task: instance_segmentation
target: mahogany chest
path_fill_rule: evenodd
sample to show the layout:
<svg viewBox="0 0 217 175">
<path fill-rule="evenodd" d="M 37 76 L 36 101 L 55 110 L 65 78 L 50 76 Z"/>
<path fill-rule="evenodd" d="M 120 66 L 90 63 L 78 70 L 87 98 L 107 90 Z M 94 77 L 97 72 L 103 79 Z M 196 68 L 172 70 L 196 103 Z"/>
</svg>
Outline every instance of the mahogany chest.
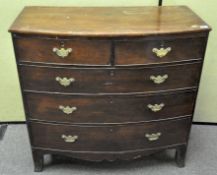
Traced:
<svg viewBox="0 0 217 175">
<path fill-rule="evenodd" d="M 209 31 L 210 27 L 187 7 L 183 6 L 168 6 L 163 7 L 26 7 L 14 22 L 10 29 L 12 36 L 21 86 L 26 117 L 35 167 L 35 171 L 42 171 L 44 154 L 58 154 L 91 161 L 100 161 L 105 160 L 112 161 L 118 159 L 131 160 L 167 149 L 176 149 L 176 161 L 179 167 L 183 167 L 199 84 Z"/>
</svg>

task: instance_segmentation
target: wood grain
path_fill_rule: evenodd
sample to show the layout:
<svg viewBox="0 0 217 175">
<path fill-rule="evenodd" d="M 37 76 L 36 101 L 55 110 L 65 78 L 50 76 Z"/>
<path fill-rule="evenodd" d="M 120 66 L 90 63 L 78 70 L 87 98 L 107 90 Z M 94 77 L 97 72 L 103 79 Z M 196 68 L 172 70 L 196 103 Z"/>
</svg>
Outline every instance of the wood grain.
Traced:
<svg viewBox="0 0 217 175">
<path fill-rule="evenodd" d="M 70 64 L 79 64 L 106 65 L 110 64 L 110 41 L 100 40 L 94 39 L 96 40 L 78 39 L 54 39 L 32 38 L 14 38 L 15 46 L 16 51 L 19 62 L 26 61 L 38 62 L 43 63 Z M 71 47 L 72 51 L 68 56 L 64 58 L 59 57 L 53 52 L 53 48 L 63 48 L 67 49 Z"/>
<path fill-rule="evenodd" d="M 27 114 L 28 118 L 50 122 L 66 122 L 70 123 L 89 124 L 104 124 L 131 123 L 149 121 L 155 121 L 181 117 L 193 114 L 195 98 L 196 98 L 196 91 L 181 91 L 181 92 L 159 94 L 143 96 L 145 95 L 132 96 L 79 96 L 59 95 L 27 93 L 25 95 L 27 106 L 26 105 Z M 153 112 L 148 108 L 148 104 L 160 104 L 162 103 L 166 104 L 165 105 L 160 112 Z M 78 109 L 70 114 L 66 114 L 61 110 L 59 109 L 59 105 L 66 106 L 75 107 Z"/>
<path fill-rule="evenodd" d="M 183 167 L 185 158 L 189 135 L 206 47 L 209 32 L 211 28 L 199 17 L 186 6 L 164 6 L 162 7 L 25 7 L 9 30 L 12 34 L 24 105 L 32 149 L 35 171 L 43 171 L 43 154 L 58 154 L 86 160 L 97 161 L 107 160 L 112 161 L 119 159 L 128 160 L 155 153 L 164 149 L 176 148 L 176 161 L 179 167 Z M 72 52 L 65 58 L 58 57 L 53 51 L 53 48 L 71 48 Z M 74 82 L 69 87 L 63 87 L 56 81 L 56 77 L 75 78 Z M 171 51 L 164 57 L 160 58 L 156 57 L 152 49 L 166 48 L 171 47 Z M 159 112 L 153 112 L 146 106 L 149 104 L 159 104 L 164 102 L 165 106 Z M 78 110 L 68 115 L 59 109 L 59 106 L 75 106 Z M 164 83 L 156 84 L 151 80 L 149 76 L 165 76 L 169 76 Z M 78 139 L 73 143 L 67 143 L 62 139 L 62 135 L 77 135 Z M 146 134 L 158 133 L 162 133 L 157 141 L 148 141 Z"/>
<path fill-rule="evenodd" d="M 32 137 L 32 146 L 37 147 L 59 149 L 65 150 L 82 151 L 94 151 L 98 152 L 103 151 L 119 151 L 134 150 L 148 148 L 154 148 L 162 146 L 188 142 L 187 141 L 188 133 L 191 121 L 191 117 L 186 119 L 183 119 L 170 121 L 160 122 L 155 122 L 147 124 L 128 125 L 116 126 L 101 126 L 103 127 L 91 126 L 87 127 L 83 126 L 61 125 L 56 124 L 34 123 L 30 123 L 31 131 L 34 137 Z M 65 135 L 77 135 L 78 139 L 73 143 L 67 143 L 60 137 L 64 134 Z M 161 131 L 161 135 L 158 140 L 150 142 L 145 136 L 147 134 L 156 133 Z"/>
<path fill-rule="evenodd" d="M 172 90 L 180 88 L 193 87 L 198 86 L 198 79 L 200 76 L 201 65 L 202 66 L 201 62 L 193 62 L 195 63 L 166 66 L 162 66 L 145 68 L 112 68 L 108 69 L 102 68 L 76 68 L 54 67 L 38 66 L 20 66 L 20 75 L 24 90 L 32 90 L 53 92 L 74 93 L 118 93 L 139 92 L 143 92 L 147 93 L 151 91 L 168 90 Z M 59 84 L 55 79 L 57 76 L 62 77 L 73 78 L 76 80 L 70 86 L 64 87 Z M 167 74 L 168 76 L 164 83 L 160 84 L 155 84 L 150 78 L 151 75 L 157 76 L 160 75 L 162 76 Z"/>
<path fill-rule="evenodd" d="M 155 39 L 151 40 L 136 40 L 120 41 L 116 43 L 115 56 L 115 64 L 118 65 L 143 65 L 148 64 L 171 63 L 178 62 L 182 61 L 199 59 L 203 58 L 204 49 L 205 49 L 204 45 L 206 44 L 206 37 L 196 38 L 186 38 L 178 39 L 171 36 L 168 36 L 168 37 L 162 40 L 160 40 L 157 36 Z M 159 49 L 162 48 L 166 49 L 167 48 L 171 48 L 171 51 L 165 56 L 161 58 L 156 56 L 156 53 L 153 53 L 153 48 Z"/>
<path fill-rule="evenodd" d="M 143 36 L 161 34 L 194 32 L 205 31 L 209 31 L 210 27 L 186 6 L 174 6 L 152 7 L 145 7 L 26 7 L 21 13 L 9 30 L 9 31 L 14 33 L 33 34 L 67 36 L 109 36 Z"/>
</svg>

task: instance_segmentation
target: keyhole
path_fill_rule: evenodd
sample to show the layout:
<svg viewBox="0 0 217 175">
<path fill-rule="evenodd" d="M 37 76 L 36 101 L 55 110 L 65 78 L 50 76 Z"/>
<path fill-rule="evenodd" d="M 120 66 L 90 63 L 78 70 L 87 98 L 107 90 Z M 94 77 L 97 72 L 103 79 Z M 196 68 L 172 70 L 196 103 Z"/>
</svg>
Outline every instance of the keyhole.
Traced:
<svg viewBox="0 0 217 175">
<path fill-rule="evenodd" d="M 110 75 L 112 78 L 115 74 L 114 71 L 110 71 Z"/>
<path fill-rule="evenodd" d="M 61 41 L 60 43 L 62 48 L 63 47 L 65 46 L 64 41 Z"/>
</svg>

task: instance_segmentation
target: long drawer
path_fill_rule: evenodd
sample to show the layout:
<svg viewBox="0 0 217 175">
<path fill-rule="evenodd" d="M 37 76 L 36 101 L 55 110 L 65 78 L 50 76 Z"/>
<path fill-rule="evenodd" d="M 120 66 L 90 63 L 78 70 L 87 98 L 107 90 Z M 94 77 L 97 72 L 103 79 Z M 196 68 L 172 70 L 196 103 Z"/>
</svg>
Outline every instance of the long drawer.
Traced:
<svg viewBox="0 0 217 175">
<path fill-rule="evenodd" d="M 204 51 L 206 42 L 206 37 L 196 38 L 179 38 L 169 37 L 164 39 L 142 40 L 132 40 L 120 41 L 116 43 L 115 56 L 116 58 L 115 63 L 118 65 L 131 65 L 133 64 L 138 65 L 155 64 L 164 63 L 168 63 L 193 60 L 198 59 L 202 59 L 204 55 Z"/>
<path fill-rule="evenodd" d="M 163 66 L 144 68 L 128 68 L 123 69 L 113 68 L 108 69 L 92 68 L 94 69 L 86 68 L 81 69 L 77 68 L 49 67 L 44 67 L 26 66 L 22 65 L 19 67 L 22 86 L 25 90 L 49 91 L 52 92 L 79 93 L 116 93 L 139 92 L 157 91 L 162 90 L 167 90 L 190 87 L 197 86 L 199 81 L 201 66 L 202 66 L 201 62 L 197 62 L 193 63 L 167 66 Z"/>
<path fill-rule="evenodd" d="M 38 147 L 56 149 L 75 151 L 122 151 L 142 149 L 156 148 L 162 146 L 166 146 L 175 144 L 186 143 L 188 136 L 191 120 L 190 118 L 176 120 L 160 122 L 156 122 L 144 124 L 125 125 L 117 126 L 75 126 L 54 124 L 36 123 L 30 123 L 29 127 L 32 135 L 32 147 Z"/>
<path fill-rule="evenodd" d="M 53 64 L 66 64 L 72 65 L 70 64 L 97 65 L 108 65 L 110 62 L 110 50 L 111 46 L 109 41 L 93 39 L 92 40 L 84 39 L 56 39 L 36 38 L 38 37 L 32 38 L 25 38 L 16 38 L 14 39 L 17 57 L 19 62 L 35 62 Z"/>
<path fill-rule="evenodd" d="M 188 115 L 192 115 L 193 111 L 194 104 L 196 96 L 196 91 L 183 91 L 181 92 L 160 94 L 144 96 L 145 95 L 129 96 L 91 96 L 61 95 L 47 94 L 27 93 L 25 94 L 27 115 L 30 119 L 34 119 L 46 121 L 61 122 L 93 124 L 123 123 L 137 122 L 146 121 L 153 121 L 165 119 L 174 118 L 180 117 Z"/>
</svg>

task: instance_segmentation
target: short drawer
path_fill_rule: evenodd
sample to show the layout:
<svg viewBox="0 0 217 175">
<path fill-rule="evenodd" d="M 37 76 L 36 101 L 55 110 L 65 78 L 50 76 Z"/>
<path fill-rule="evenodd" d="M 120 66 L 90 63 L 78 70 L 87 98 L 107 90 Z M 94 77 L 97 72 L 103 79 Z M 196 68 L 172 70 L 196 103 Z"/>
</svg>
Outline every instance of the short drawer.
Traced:
<svg viewBox="0 0 217 175">
<path fill-rule="evenodd" d="M 192 115 L 196 96 L 196 91 L 183 91 L 182 92 L 158 94 L 154 95 L 120 96 L 80 96 L 45 94 L 26 93 L 25 96 L 26 109 L 28 117 L 31 119 L 41 120 L 46 121 L 63 122 L 87 124 L 105 124 L 126 123 L 146 121 L 153 121 L 165 119 L 182 117 L 188 115 Z"/>
<path fill-rule="evenodd" d="M 158 67 L 143 68 L 105 69 L 96 68 L 90 69 L 82 69 L 54 67 L 45 67 L 23 66 L 19 66 L 22 86 L 25 90 L 50 91 L 49 92 L 77 93 L 117 93 L 140 92 L 149 92 L 163 90 L 167 90 L 197 86 L 199 81 L 200 73 L 202 64 L 199 61 L 198 63 L 178 65 L 168 66 L 162 67 L 158 66 Z"/>
<path fill-rule="evenodd" d="M 191 122 L 191 118 L 186 118 L 188 119 L 183 119 L 171 121 L 157 122 L 142 124 L 129 125 L 113 126 L 76 126 L 52 124 L 38 123 L 30 123 L 29 128 L 30 128 L 32 143 L 33 147 L 38 147 L 56 149 L 67 150 L 76 152 L 77 151 L 125 151 L 141 149 L 152 149 L 165 146 L 176 144 L 181 144 L 186 143 L 189 132 Z"/>
<path fill-rule="evenodd" d="M 57 39 L 30 38 L 15 38 L 14 41 L 16 51 L 16 55 L 19 62 L 37 62 L 41 63 L 62 64 L 76 64 L 81 65 L 79 64 L 90 65 L 108 65 L 110 60 L 110 41 L 100 40 L 74 39 L 68 39 L 63 40 Z"/>
<path fill-rule="evenodd" d="M 205 48 L 206 38 L 197 38 L 173 39 L 172 37 L 164 40 L 136 40 L 120 41 L 116 43 L 116 47 L 115 52 L 116 62 L 114 62 L 118 65 L 130 65 L 134 64 L 138 65 L 142 65 L 162 63 L 170 63 L 183 61 L 194 60 L 203 58 L 203 56 Z"/>
</svg>

